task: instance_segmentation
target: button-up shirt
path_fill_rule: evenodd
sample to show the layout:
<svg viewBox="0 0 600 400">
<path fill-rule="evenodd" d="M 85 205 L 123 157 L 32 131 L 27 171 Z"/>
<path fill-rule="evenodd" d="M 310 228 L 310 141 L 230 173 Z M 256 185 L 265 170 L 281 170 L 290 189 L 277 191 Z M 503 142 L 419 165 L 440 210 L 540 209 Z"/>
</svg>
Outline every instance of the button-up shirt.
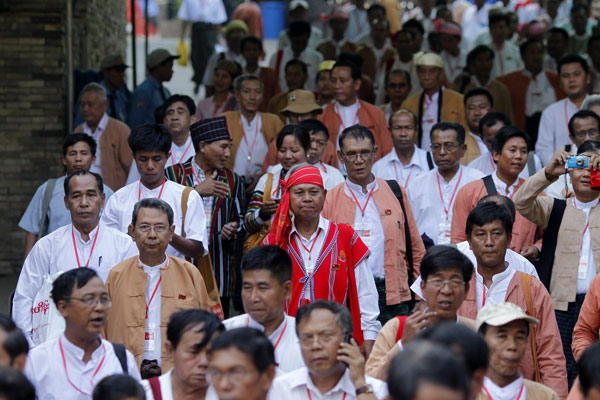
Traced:
<svg viewBox="0 0 600 400">
<path fill-rule="evenodd" d="M 401 163 L 395 149 L 376 162 L 373 166 L 372 173 L 378 178 L 389 180 L 395 180 L 406 189 L 409 185 L 416 177 L 429 171 L 430 170 L 427 158 L 427 151 L 421 149 L 414 145 L 414 152 L 409 163 L 406 166 Z"/>
<path fill-rule="evenodd" d="M 492 280 L 492 284 L 488 287 L 484 285 L 483 277 L 479 273 L 476 266 L 474 270 L 476 283 L 476 297 L 477 309 L 480 310 L 484 305 L 491 304 L 496 304 L 505 302 L 507 292 L 509 284 L 514 275 L 517 271 L 513 268 L 510 268 L 507 263 L 506 268 L 503 272 L 493 275 Z"/>
<path fill-rule="evenodd" d="M 568 123 L 570 119 L 579 109 L 576 105 L 567 98 L 566 98 L 549 105 L 543 112 L 540 121 L 538 137 L 535 147 L 536 153 L 546 166 L 551 161 L 555 151 L 560 147 L 572 143 L 570 136 L 569 137 Z"/>
<path fill-rule="evenodd" d="M 150 360 L 157 360 L 159 365 L 161 365 L 162 334 L 161 329 L 161 298 L 162 290 L 161 269 L 168 267 L 168 257 L 165 256 L 165 261 L 158 265 L 154 266 L 145 265 L 140 259 L 139 263 L 148 277 L 145 294 L 145 300 L 148 307 L 147 314 L 145 321 L 146 336 L 144 344 L 143 359 Z"/>
<path fill-rule="evenodd" d="M 31 251 L 25 260 L 15 291 L 13 303 L 13 315 L 16 323 L 30 340 L 32 336 L 32 315 L 31 311 L 35 297 L 42 286 L 45 275 L 87 266 L 94 269 L 104 282 L 110 271 L 116 264 L 138 253 L 136 245 L 128 235 L 111 228 L 105 224 L 101 223 L 89 233 L 89 239 L 85 241 L 78 230 L 69 224 L 58 229 L 36 242 Z"/>
<path fill-rule="evenodd" d="M 224 23 L 227 19 L 226 11 L 222 0 L 183 0 L 179 9 L 177 17 L 181 20 L 193 22 L 203 22 L 213 24 L 219 24 Z"/>
<path fill-rule="evenodd" d="M 500 195 L 508 197 L 512 199 L 513 196 L 519 183 L 519 178 L 516 179 L 512 186 L 508 187 L 508 185 L 497 176 L 497 171 L 491 174 L 494 183 L 497 190 Z"/>
<path fill-rule="evenodd" d="M 92 393 L 95 385 L 105 377 L 116 374 L 124 374 L 123 369 L 114 351 L 112 343 L 100 338 L 101 344 L 92 354 L 88 362 L 83 362 L 84 350 L 72 343 L 63 334 L 59 337 L 34 348 L 29 352 L 24 372 L 26 376 L 35 387 L 37 398 L 45 400 L 82 399 L 92 399 Z M 127 374 L 139 382 L 141 379 L 135 357 L 126 349 L 127 367 Z"/>
<path fill-rule="evenodd" d="M 132 93 L 128 108 L 127 125 L 133 129 L 146 123 L 151 124 L 155 122 L 154 113 L 156 109 L 163 104 L 165 100 L 171 96 L 170 91 L 155 79 L 153 76 L 149 75 Z"/>
<path fill-rule="evenodd" d="M 99 122 L 95 130 L 92 132 L 87 122 L 84 122 L 83 127 L 83 132 L 88 135 L 92 137 L 95 141 L 97 146 L 96 150 L 95 159 L 94 163 L 90 166 L 90 171 L 98 174 L 102 176 L 101 162 L 100 143 L 100 139 L 102 135 L 105 130 L 108 123 L 108 115 L 105 113 Z"/>
</svg>

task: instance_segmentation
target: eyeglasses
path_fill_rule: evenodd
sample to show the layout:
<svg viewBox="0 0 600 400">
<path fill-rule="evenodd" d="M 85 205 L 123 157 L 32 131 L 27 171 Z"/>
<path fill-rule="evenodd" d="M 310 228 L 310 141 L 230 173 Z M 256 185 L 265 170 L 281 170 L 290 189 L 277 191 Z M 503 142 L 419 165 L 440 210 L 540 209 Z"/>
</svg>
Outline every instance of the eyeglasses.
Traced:
<svg viewBox="0 0 600 400">
<path fill-rule="evenodd" d="M 447 284 L 450 289 L 455 289 L 457 288 L 465 285 L 464 281 L 459 279 L 455 279 L 445 280 L 437 278 L 427 280 L 426 283 L 435 289 L 440 289 L 445 285 Z"/>
<path fill-rule="evenodd" d="M 98 302 L 99 303 L 103 306 L 109 306 L 113 303 L 112 302 L 108 296 L 104 296 L 100 297 L 88 296 L 90 297 L 84 297 L 82 298 L 70 297 L 66 299 L 73 300 L 77 300 L 81 302 L 85 305 L 89 307 L 95 306 Z"/>
<path fill-rule="evenodd" d="M 451 143 L 446 143 L 442 145 L 438 144 L 432 144 L 430 147 L 431 151 L 435 153 L 439 153 L 443 148 L 447 152 L 452 152 L 458 148 L 459 146 L 455 144 Z"/>
<path fill-rule="evenodd" d="M 600 137 L 600 132 L 596 129 L 591 129 L 587 131 L 580 131 L 574 132 L 574 136 L 578 139 L 585 139 L 587 136 L 591 139 L 596 139 L 596 138 Z"/>
<path fill-rule="evenodd" d="M 354 152 L 342 153 L 342 157 L 348 161 L 353 162 L 357 161 L 357 160 L 360 155 L 360 158 L 364 161 L 368 161 L 373 158 L 374 154 L 374 150 L 365 151 L 367 150 L 359 152 Z"/>
<path fill-rule="evenodd" d="M 140 225 L 136 228 L 141 232 L 144 233 L 148 233 L 149 231 L 153 229 L 156 234 L 161 234 L 167 231 L 168 230 L 168 226 L 164 225 L 154 225 L 154 226 L 143 224 L 144 225 Z"/>
<path fill-rule="evenodd" d="M 300 335 L 299 340 L 301 346 L 307 347 L 313 344 L 315 339 L 321 344 L 326 344 L 339 337 L 339 335 L 335 332 L 326 331 L 315 334 L 306 334 Z"/>
</svg>

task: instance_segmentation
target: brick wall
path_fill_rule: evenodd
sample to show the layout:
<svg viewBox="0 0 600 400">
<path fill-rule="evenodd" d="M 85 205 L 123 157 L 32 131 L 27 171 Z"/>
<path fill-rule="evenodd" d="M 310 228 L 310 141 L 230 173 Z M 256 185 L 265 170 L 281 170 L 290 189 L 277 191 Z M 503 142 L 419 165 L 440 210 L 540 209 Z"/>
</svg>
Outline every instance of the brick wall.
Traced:
<svg viewBox="0 0 600 400">
<path fill-rule="evenodd" d="M 60 161 L 60 147 L 66 133 L 66 22 L 65 0 L 20 0 L 9 5 L 7 10 L 0 10 L 0 66 L 0 229 L 4 234 L 0 244 L 0 274 L 18 271 L 21 266 L 25 233 L 17 224 L 36 188 L 47 179 L 59 176 L 63 171 Z M 97 68 L 101 58 L 106 51 L 125 51 L 125 0 L 76 0 L 73 21 L 73 62 L 76 69 Z"/>
</svg>

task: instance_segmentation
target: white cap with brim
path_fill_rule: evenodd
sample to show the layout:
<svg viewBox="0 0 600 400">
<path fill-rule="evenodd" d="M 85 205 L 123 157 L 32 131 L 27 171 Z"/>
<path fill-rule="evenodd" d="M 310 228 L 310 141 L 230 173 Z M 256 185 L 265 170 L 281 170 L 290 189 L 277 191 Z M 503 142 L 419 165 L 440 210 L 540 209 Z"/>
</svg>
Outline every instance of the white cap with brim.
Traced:
<svg viewBox="0 0 600 400">
<path fill-rule="evenodd" d="M 476 320 L 476 330 L 478 330 L 484 323 L 493 326 L 501 326 L 517 320 L 523 320 L 528 323 L 532 323 L 535 325 L 539 325 L 539 320 L 529 315 L 519 306 L 513 303 L 507 302 L 502 303 L 488 304 L 485 306 L 478 312 Z"/>
<path fill-rule="evenodd" d="M 416 53 L 413 57 L 415 67 L 416 66 L 430 66 L 434 67 L 443 68 L 443 60 L 440 55 L 429 51 L 423 51 Z"/>
</svg>

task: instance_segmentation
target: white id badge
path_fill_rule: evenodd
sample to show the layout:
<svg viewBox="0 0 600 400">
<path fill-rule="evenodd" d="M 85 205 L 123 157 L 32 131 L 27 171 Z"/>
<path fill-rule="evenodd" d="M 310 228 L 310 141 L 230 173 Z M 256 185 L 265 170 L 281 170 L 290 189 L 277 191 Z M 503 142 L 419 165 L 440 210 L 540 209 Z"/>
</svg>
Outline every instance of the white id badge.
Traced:
<svg viewBox="0 0 600 400">
<path fill-rule="evenodd" d="M 578 276 L 577 274 L 578 279 L 585 280 L 587 276 L 587 273 L 589 261 L 589 255 L 585 255 L 581 256 L 579 261 L 578 268 Z"/>
<path fill-rule="evenodd" d="M 148 351 L 151 352 L 155 350 L 155 336 L 156 324 L 152 323 L 148 323 L 147 329 L 145 333 L 144 347 L 144 351 Z"/>
<path fill-rule="evenodd" d="M 365 245 L 370 248 L 371 242 L 371 232 L 370 225 L 367 223 L 356 223 L 354 229 L 357 234 L 358 234 Z"/>
<path fill-rule="evenodd" d="M 440 245 L 450 244 L 451 234 L 451 224 L 449 221 L 445 220 L 441 222 L 440 223 L 438 227 L 438 239 L 437 244 Z"/>
</svg>

